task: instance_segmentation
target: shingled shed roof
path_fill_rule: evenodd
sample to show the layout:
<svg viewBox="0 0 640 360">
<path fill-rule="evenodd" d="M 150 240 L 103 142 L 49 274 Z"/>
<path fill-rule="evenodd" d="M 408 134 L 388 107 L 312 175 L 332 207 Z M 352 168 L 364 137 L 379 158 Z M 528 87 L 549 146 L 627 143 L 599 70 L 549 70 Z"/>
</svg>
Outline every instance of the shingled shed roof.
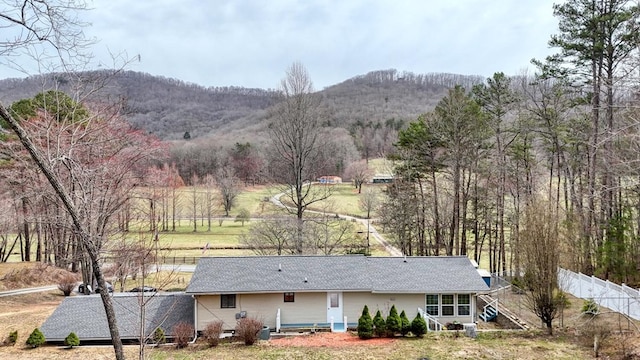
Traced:
<svg viewBox="0 0 640 360">
<path fill-rule="evenodd" d="M 251 293 L 318 291 L 367 291 L 385 293 L 452 293 L 461 292 L 470 293 L 488 291 L 487 286 L 469 259 L 464 257 L 369 257 L 357 256 L 261 256 L 239 257 L 212 257 L 200 259 L 186 292 L 192 294 Z"/>
<path fill-rule="evenodd" d="M 81 341 L 99 341 L 110 340 L 111 338 L 102 301 L 99 295 L 80 295 L 65 298 L 51 316 L 46 320 L 41 329 L 47 341 L 52 342 L 63 341 L 71 332 L 75 332 Z M 153 295 L 144 294 L 145 308 L 145 335 L 149 337 L 157 327 L 161 327 L 165 332 L 165 336 L 172 337 L 174 326 L 181 322 L 194 323 L 194 301 L 192 297 L 183 293 L 158 293 Z M 143 293 L 115 293 L 112 298 L 120 335 L 123 340 L 139 340 L 141 304 Z"/>
</svg>

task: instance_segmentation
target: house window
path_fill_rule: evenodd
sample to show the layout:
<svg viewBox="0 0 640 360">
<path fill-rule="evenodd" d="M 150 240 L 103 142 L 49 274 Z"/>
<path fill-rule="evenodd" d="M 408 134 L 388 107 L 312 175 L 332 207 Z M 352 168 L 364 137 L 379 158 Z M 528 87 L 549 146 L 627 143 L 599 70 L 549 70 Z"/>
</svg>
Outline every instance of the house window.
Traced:
<svg viewBox="0 0 640 360">
<path fill-rule="evenodd" d="M 427 294 L 426 297 L 426 311 L 429 315 L 434 316 L 439 316 L 439 296 L 436 294 Z"/>
<path fill-rule="evenodd" d="M 236 308 L 236 294 L 222 294 L 220 298 L 221 300 L 221 308 Z"/>
<path fill-rule="evenodd" d="M 295 297 L 294 292 L 285 292 L 284 295 L 284 302 L 294 302 Z"/>
<path fill-rule="evenodd" d="M 459 316 L 464 315 L 470 315 L 470 311 L 471 299 L 469 294 L 459 294 L 457 295 L 458 307 L 458 314 Z"/>
<path fill-rule="evenodd" d="M 454 295 L 452 294 L 442 294 L 442 315 L 445 316 L 454 316 Z"/>
<path fill-rule="evenodd" d="M 340 306 L 339 303 L 339 294 L 337 293 L 331 293 L 330 296 L 330 307 L 333 308 L 337 308 Z"/>
</svg>

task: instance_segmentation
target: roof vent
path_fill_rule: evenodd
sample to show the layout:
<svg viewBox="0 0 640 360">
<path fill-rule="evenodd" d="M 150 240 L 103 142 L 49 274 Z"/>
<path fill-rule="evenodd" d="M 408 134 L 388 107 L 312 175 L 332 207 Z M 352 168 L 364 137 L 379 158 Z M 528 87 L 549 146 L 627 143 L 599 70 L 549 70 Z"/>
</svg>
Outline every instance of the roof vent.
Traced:
<svg viewBox="0 0 640 360">
<path fill-rule="evenodd" d="M 403 260 L 406 264 L 407 260 L 406 255 L 404 255 L 404 260 Z"/>
<path fill-rule="evenodd" d="M 304 280 L 305 283 L 309 282 L 308 281 L 307 277 L 305 277 Z"/>
<path fill-rule="evenodd" d="M 282 271 L 282 267 L 280 262 L 278 269 L 278 271 Z"/>
</svg>

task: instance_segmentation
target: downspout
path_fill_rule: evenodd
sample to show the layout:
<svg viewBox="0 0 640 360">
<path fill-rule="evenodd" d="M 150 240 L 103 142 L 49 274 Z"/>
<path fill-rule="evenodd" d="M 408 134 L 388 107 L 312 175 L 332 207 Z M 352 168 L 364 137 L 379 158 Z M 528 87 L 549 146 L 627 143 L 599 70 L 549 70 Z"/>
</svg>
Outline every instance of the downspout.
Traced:
<svg viewBox="0 0 640 360">
<path fill-rule="evenodd" d="M 198 331 L 197 328 L 198 322 L 198 318 L 197 313 L 198 315 L 197 307 L 198 309 L 198 303 L 197 298 L 195 295 L 191 295 L 194 300 L 194 337 L 193 341 L 190 342 L 190 344 L 194 344 L 196 342 L 197 338 Z"/>
</svg>

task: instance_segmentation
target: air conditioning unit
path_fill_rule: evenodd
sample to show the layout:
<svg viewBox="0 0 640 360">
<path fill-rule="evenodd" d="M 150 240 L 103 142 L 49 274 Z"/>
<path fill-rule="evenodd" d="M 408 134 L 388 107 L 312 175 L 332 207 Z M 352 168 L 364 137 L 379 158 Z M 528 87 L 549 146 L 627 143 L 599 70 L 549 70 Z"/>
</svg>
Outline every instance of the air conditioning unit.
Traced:
<svg viewBox="0 0 640 360">
<path fill-rule="evenodd" d="M 240 312 L 235 314 L 236 321 L 237 320 L 242 318 L 246 318 L 247 314 L 246 311 L 242 311 Z"/>
</svg>

